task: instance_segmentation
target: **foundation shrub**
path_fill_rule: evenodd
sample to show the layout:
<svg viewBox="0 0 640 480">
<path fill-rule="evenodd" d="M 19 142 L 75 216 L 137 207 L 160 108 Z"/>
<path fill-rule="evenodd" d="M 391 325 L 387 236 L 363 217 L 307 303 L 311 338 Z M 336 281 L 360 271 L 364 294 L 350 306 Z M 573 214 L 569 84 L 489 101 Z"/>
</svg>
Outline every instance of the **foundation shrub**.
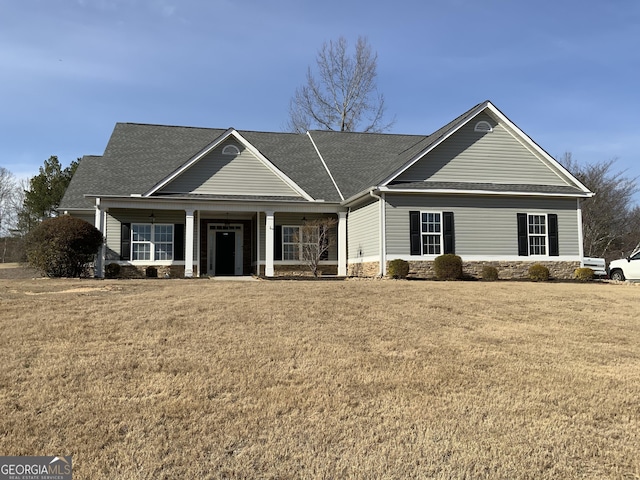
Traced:
<svg viewBox="0 0 640 480">
<path fill-rule="evenodd" d="M 540 264 L 535 264 L 528 268 L 528 275 L 530 280 L 538 282 L 541 281 L 548 281 L 550 277 L 549 269 L 545 266 Z"/>
<path fill-rule="evenodd" d="M 497 268 L 492 266 L 485 265 L 482 269 L 482 280 L 487 281 L 494 281 L 498 280 L 499 276 Z"/>
<path fill-rule="evenodd" d="M 389 262 L 387 272 L 388 276 L 395 279 L 406 279 L 409 272 L 409 264 L 407 261 L 400 259 L 394 259 Z"/>
<path fill-rule="evenodd" d="M 145 273 L 146 277 L 153 278 L 157 278 L 158 276 L 158 271 L 156 267 L 150 266 L 145 269 Z"/>
<path fill-rule="evenodd" d="M 457 280 L 461 279 L 463 275 L 462 262 L 462 258 L 454 254 L 445 254 L 437 257 L 434 261 L 434 270 L 437 278 L 441 280 Z"/>
<path fill-rule="evenodd" d="M 91 224 L 78 218 L 66 215 L 45 220 L 28 234 L 25 243 L 27 261 L 29 265 L 41 271 L 49 277 L 79 277 L 88 275 L 89 268 L 103 242 L 102 234 Z"/>
<path fill-rule="evenodd" d="M 117 278 L 120 274 L 121 270 L 121 266 L 117 263 L 110 263 L 106 265 L 105 266 L 105 277 L 108 278 Z"/>
<path fill-rule="evenodd" d="M 595 276 L 594 272 L 591 268 L 585 267 L 580 267 L 582 268 L 577 268 L 574 273 L 574 278 L 580 281 L 585 282 L 591 281 L 593 280 Z"/>
</svg>

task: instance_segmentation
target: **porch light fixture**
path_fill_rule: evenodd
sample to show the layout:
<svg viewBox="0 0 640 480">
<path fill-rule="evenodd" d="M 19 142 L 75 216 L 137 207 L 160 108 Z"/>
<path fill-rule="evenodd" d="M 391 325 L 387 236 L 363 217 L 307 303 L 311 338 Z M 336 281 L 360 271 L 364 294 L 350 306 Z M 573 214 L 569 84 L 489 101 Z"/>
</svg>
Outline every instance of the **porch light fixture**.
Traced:
<svg viewBox="0 0 640 480">
<path fill-rule="evenodd" d="M 152 210 L 150 217 L 149 215 L 149 217 L 151 224 L 154 224 L 155 220 L 155 216 Z"/>
</svg>

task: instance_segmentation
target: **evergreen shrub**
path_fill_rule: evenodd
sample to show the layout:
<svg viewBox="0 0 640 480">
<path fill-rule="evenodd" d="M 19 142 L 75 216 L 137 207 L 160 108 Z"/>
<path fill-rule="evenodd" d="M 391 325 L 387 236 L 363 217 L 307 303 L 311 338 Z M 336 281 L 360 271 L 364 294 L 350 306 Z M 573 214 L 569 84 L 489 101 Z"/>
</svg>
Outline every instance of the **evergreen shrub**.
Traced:
<svg viewBox="0 0 640 480">
<path fill-rule="evenodd" d="M 400 259 L 395 259 L 388 262 L 387 275 L 390 277 L 396 279 L 406 279 L 409 272 L 409 264 L 407 261 Z"/>
<path fill-rule="evenodd" d="M 88 275 L 90 266 L 103 242 L 102 234 L 92 224 L 78 218 L 66 215 L 58 217 L 46 219 L 30 232 L 26 238 L 25 247 L 28 264 L 50 277 L 78 277 Z"/>
<path fill-rule="evenodd" d="M 529 279 L 533 281 L 548 281 L 550 277 L 549 269 L 545 266 L 540 264 L 535 264 L 529 267 L 528 273 Z"/>
<path fill-rule="evenodd" d="M 580 267 L 582 268 L 577 268 L 574 272 L 574 278 L 580 281 L 585 282 L 591 281 L 595 278 L 595 274 L 593 270 L 591 268 L 585 267 Z"/>
<path fill-rule="evenodd" d="M 441 280 L 458 280 L 462 278 L 463 274 L 461 257 L 454 254 L 444 254 L 437 257 L 434 261 L 434 270 L 437 278 Z"/>
<path fill-rule="evenodd" d="M 497 268 L 493 267 L 494 266 L 484 265 L 482 271 L 482 280 L 487 281 L 494 281 L 498 280 L 499 276 Z"/>
<path fill-rule="evenodd" d="M 110 263 L 105 266 L 105 277 L 108 278 L 117 278 L 120 274 L 121 270 L 121 266 L 117 263 Z"/>
</svg>

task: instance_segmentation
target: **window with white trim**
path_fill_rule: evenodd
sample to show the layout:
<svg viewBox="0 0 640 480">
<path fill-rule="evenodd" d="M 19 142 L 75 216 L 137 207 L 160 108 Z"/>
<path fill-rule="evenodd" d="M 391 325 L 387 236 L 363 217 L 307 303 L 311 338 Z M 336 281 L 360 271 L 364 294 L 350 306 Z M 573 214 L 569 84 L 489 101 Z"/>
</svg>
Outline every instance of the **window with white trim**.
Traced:
<svg viewBox="0 0 640 480">
<path fill-rule="evenodd" d="M 282 260 L 299 260 L 304 258 L 303 252 L 303 248 L 306 247 L 310 249 L 317 248 L 319 231 L 318 228 L 311 229 L 298 226 L 286 226 L 282 225 Z"/>
<path fill-rule="evenodd" d="M 222 153 L 224 155 L 237 155 L 241 154 L 239 149 L 236 145 L 230 144 L 228 145 L 227 145 L 223 148 Z"/>
<path fill-rule="evenodd" d="M 298 242 L 300 228 L 296 226 L 282 226 L 282 256 L 283 260 L 300 260 L 300 252 L 301 248 Z"/>
<path fill-rule="evenodd" d="M 476 123 L 474 129 L 475 132 L 488 133 L 492 132 L 492 127 L 490 123 L 486 121 L 483 120 Z"/>
<path fill-rule="evenodd" d="M 528 214 L 528 231 L 529 251 L 529 255 L 547 255 L 547 214 Z"/>
<path fill-rule="evenodd" d="M 442 250 L 442 214 L 439 212 L 421 212 L 421 233 L 422 255 L 440 255 Z"/>
<path fill-rule="evenodd" d="M 140 260 L 146 261 L 169 260 L 173 260 L 174 234 L 174 224 L 131 224 L 131 259 L 135 261 Z"/>
</svg>

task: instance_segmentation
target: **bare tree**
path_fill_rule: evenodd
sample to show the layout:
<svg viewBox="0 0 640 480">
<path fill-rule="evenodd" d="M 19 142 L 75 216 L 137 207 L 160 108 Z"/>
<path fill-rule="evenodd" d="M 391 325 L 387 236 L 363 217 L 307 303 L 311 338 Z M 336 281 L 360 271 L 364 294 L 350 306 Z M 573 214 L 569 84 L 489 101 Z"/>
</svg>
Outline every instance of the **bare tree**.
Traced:
<svg viewBox="0 0 640 480">
<path fill-rule="evenodd" d="M 310 269 L 314 277 L 318 277 L 320 261 L 326 258 L 330 249 L 336 242 L 335 227 L 338 221 L 334 218 L 326 218 L 310 220 L 305 221 L 294 236 L 294 242 L 302 244 L 301 259 Z"/>
<path fill-rule="evenodd" d="M 10 171 L 3 167 L 0 167 L 0 237 L 7 236 L 9 230 L 13 225 L 17 215 L 16 202 L 16 197 L 18 194 L 18 184 L 15 177 Z"/>
<path fill-rule="evenodd" d="M 286 127 L 291 131 L 303 133 L 313 128 L 338 131 L 382 132 L 388 130 L 394 122 L 384 123 L 385 104 L 383 95 L 378 93 L 376 85 L 377 53 L 373 52 L 366 38 L 358 37 L 353 57 L 348 54 L 348 42 L 343 36 L 336 41 L 323 44 L 317 55 L 317 75 L 308 67 L 306 84 L 297 89 L 290 103 L 290 117 Z"/>
<path fill-rule="evenodd" d="M 572 158 L 571 153 L 565 153 L 560 163 L 597 195 L 582 202 L 582 213 L 585 257 L 603 257 L 609 260 L 623 256 L 629 253 L 640 240 L 640 208 L 634 204 L 633 196 L 639 191 L 636 179 L 627 177 L 625 171 L 613 171 L 616 159 L 590 164 L 581 164 Z"/>
</svg>

